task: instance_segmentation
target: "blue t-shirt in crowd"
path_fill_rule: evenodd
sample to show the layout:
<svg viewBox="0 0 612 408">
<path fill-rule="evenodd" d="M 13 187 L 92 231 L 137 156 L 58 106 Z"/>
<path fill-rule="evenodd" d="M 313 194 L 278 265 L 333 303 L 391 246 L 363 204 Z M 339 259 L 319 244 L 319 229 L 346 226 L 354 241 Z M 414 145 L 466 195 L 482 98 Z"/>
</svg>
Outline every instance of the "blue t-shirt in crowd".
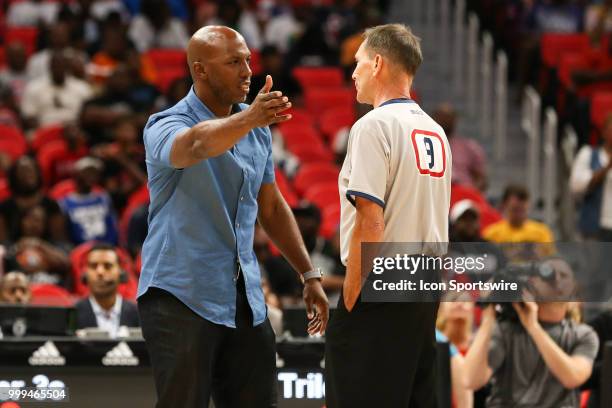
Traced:
<svg viewBox="0 0 612 408">
<path fill-rule="evenodd" d="M 107 242 L 116 245 L 118 242 L 118 235 L 117 220 L 112 205 L 110 197 L 105 192 L 90 192 L 92 193 L 82 195 L 77 193 L 70 194 L 58 202 L 68 221 L 70 236 L 73 243 L 77 245 L 92 240 Z"/>
</svg>

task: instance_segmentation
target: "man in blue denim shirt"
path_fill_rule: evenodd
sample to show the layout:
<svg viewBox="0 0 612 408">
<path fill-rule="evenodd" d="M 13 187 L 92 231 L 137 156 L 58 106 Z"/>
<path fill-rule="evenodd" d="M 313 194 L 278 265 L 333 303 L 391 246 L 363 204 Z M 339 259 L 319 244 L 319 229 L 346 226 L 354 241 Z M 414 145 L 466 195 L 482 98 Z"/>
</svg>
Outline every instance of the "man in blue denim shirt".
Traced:
<svg viewBox="0 0 612 408">
<path fill-rule="evenodd" d="M 248 94 L 251 74 L 249 66 L 250 53 L 241 35 L 228 27 L 208 26 L 195 33 L 188 46 L 188 60 L 194 85 L 186 97 L 168 110 L 152 115 L 145 128 L 144 137 L 150 191 L 149 232 L 142 249 L 143 263 L 138 292 L 142 327 L 151 359 L 158 397 L 157 407 L 207 407 L 211 394 L 217 407 L 275 407 L 275 338 L 267 318 L 258 265 L 253 249 L 254 224 L 258 221 L 305 282 L 304 296 L 310 321 L 309 333 L 324 332 L 328 317 L 327 299 L 320 284 L 320 274 L 314 271 L 291 211 L 276 186 L 271 155 L 271 135 L 268 125 L 291 119 L 290 114 L 281 114 L 292 105 L 279 91 L 271 92 L 272 78 L 268 76 L 266 84 L 250 106 L 242 104 Z"/>
</svg>

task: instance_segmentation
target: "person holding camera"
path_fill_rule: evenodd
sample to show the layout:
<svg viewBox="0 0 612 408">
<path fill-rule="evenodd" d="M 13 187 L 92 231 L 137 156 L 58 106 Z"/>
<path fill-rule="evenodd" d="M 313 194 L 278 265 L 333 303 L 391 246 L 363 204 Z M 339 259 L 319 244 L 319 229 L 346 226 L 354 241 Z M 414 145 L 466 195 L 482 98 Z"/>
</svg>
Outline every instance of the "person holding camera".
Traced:
<svg viewBox="0 0 612 408">
<path fill-rule="evenodd" d="M 562 259 L 552 259 L 544 262 L 553 268 L 556 277 L 554 282 L 548 282 L 537 276 L 530 278 L 530 289 L 537 298 L 537 303 L 529 292 L 524 292 L 524 302 L 511 304 L 516 317 L 497 320 L 494 305 L 489 305 L 483 311 L 481 325 L 465 358 L 464 368 L 466 388 L 476 390 L 491 381 L 491 392 L 485 405 L 489 408 L 505 407 L 580 408 L 579 388 L 590 377 L 599 342 L 593 328 L 570 319 L 569 314 L 572 303 L 568 301 L 558 301 L 569 299 L 574 290 L 573 275 L 570 266 Z"/>
</svg>

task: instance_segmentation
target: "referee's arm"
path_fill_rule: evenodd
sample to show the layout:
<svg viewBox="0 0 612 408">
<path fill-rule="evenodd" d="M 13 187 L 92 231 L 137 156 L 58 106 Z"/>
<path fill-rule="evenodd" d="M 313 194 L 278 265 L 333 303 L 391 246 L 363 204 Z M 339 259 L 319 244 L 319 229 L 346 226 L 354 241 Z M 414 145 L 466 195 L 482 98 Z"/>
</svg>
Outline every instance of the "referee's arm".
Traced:
<svg viewBox="0 0 612 408">
<path fill-rule="evenodd" d="M 355 196 L 356 217 L 352 236 L 350 242 L 346 274 L 343 287 L 343 296 L 346 309 L 351 311 L 360 293 L 362 280 L 361 265 L 361 244 L 364 242 L 378 242 L 382 241 L 385 227 L 383 212 L 383 208 L 378 204 L 366 198 Z"/>
</svg>

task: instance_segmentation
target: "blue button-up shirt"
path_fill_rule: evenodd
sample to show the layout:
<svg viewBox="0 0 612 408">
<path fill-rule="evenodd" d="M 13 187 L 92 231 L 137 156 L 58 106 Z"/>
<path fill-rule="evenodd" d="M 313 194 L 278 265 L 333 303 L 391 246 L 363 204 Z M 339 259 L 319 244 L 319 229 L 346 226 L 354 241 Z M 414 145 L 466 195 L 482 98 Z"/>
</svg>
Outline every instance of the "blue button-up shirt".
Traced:
<svg viewBox="0 0 612 408">
<path fill-rule="evenodd" d="M 266 319 L 266 309 L 261 284 L 260 272 L 253 248 L 254 227 L 258 210 L 257 197 L 261 184 L 274 182 L 270 129 L 266 127 L 253 129 L 232 148 L 219 156 L 207 159 L 184 169 L 172 168 L 170 161 L 170 152 L 175 137 L 203 120 L 215 119 L 215 115 L 196 95 L 192 87 L 188 95 L 173 107 L 150 117 L 144 131 L 144 137 L 150 196 L 148 235 L 142 249 L 142 268 L 137 296 L 144 294 L 149 287 L 157 287 L 170 292 L 200 316 L 212 322 L 235 328 L 236 300 L 236 276 L 239 262 L 244 277 L 247 298 L 253 314 L 253 325 L 261 324 Z M 240 104 L 239 109 L 245 109 L 248 105 Z"/>
</svg>

